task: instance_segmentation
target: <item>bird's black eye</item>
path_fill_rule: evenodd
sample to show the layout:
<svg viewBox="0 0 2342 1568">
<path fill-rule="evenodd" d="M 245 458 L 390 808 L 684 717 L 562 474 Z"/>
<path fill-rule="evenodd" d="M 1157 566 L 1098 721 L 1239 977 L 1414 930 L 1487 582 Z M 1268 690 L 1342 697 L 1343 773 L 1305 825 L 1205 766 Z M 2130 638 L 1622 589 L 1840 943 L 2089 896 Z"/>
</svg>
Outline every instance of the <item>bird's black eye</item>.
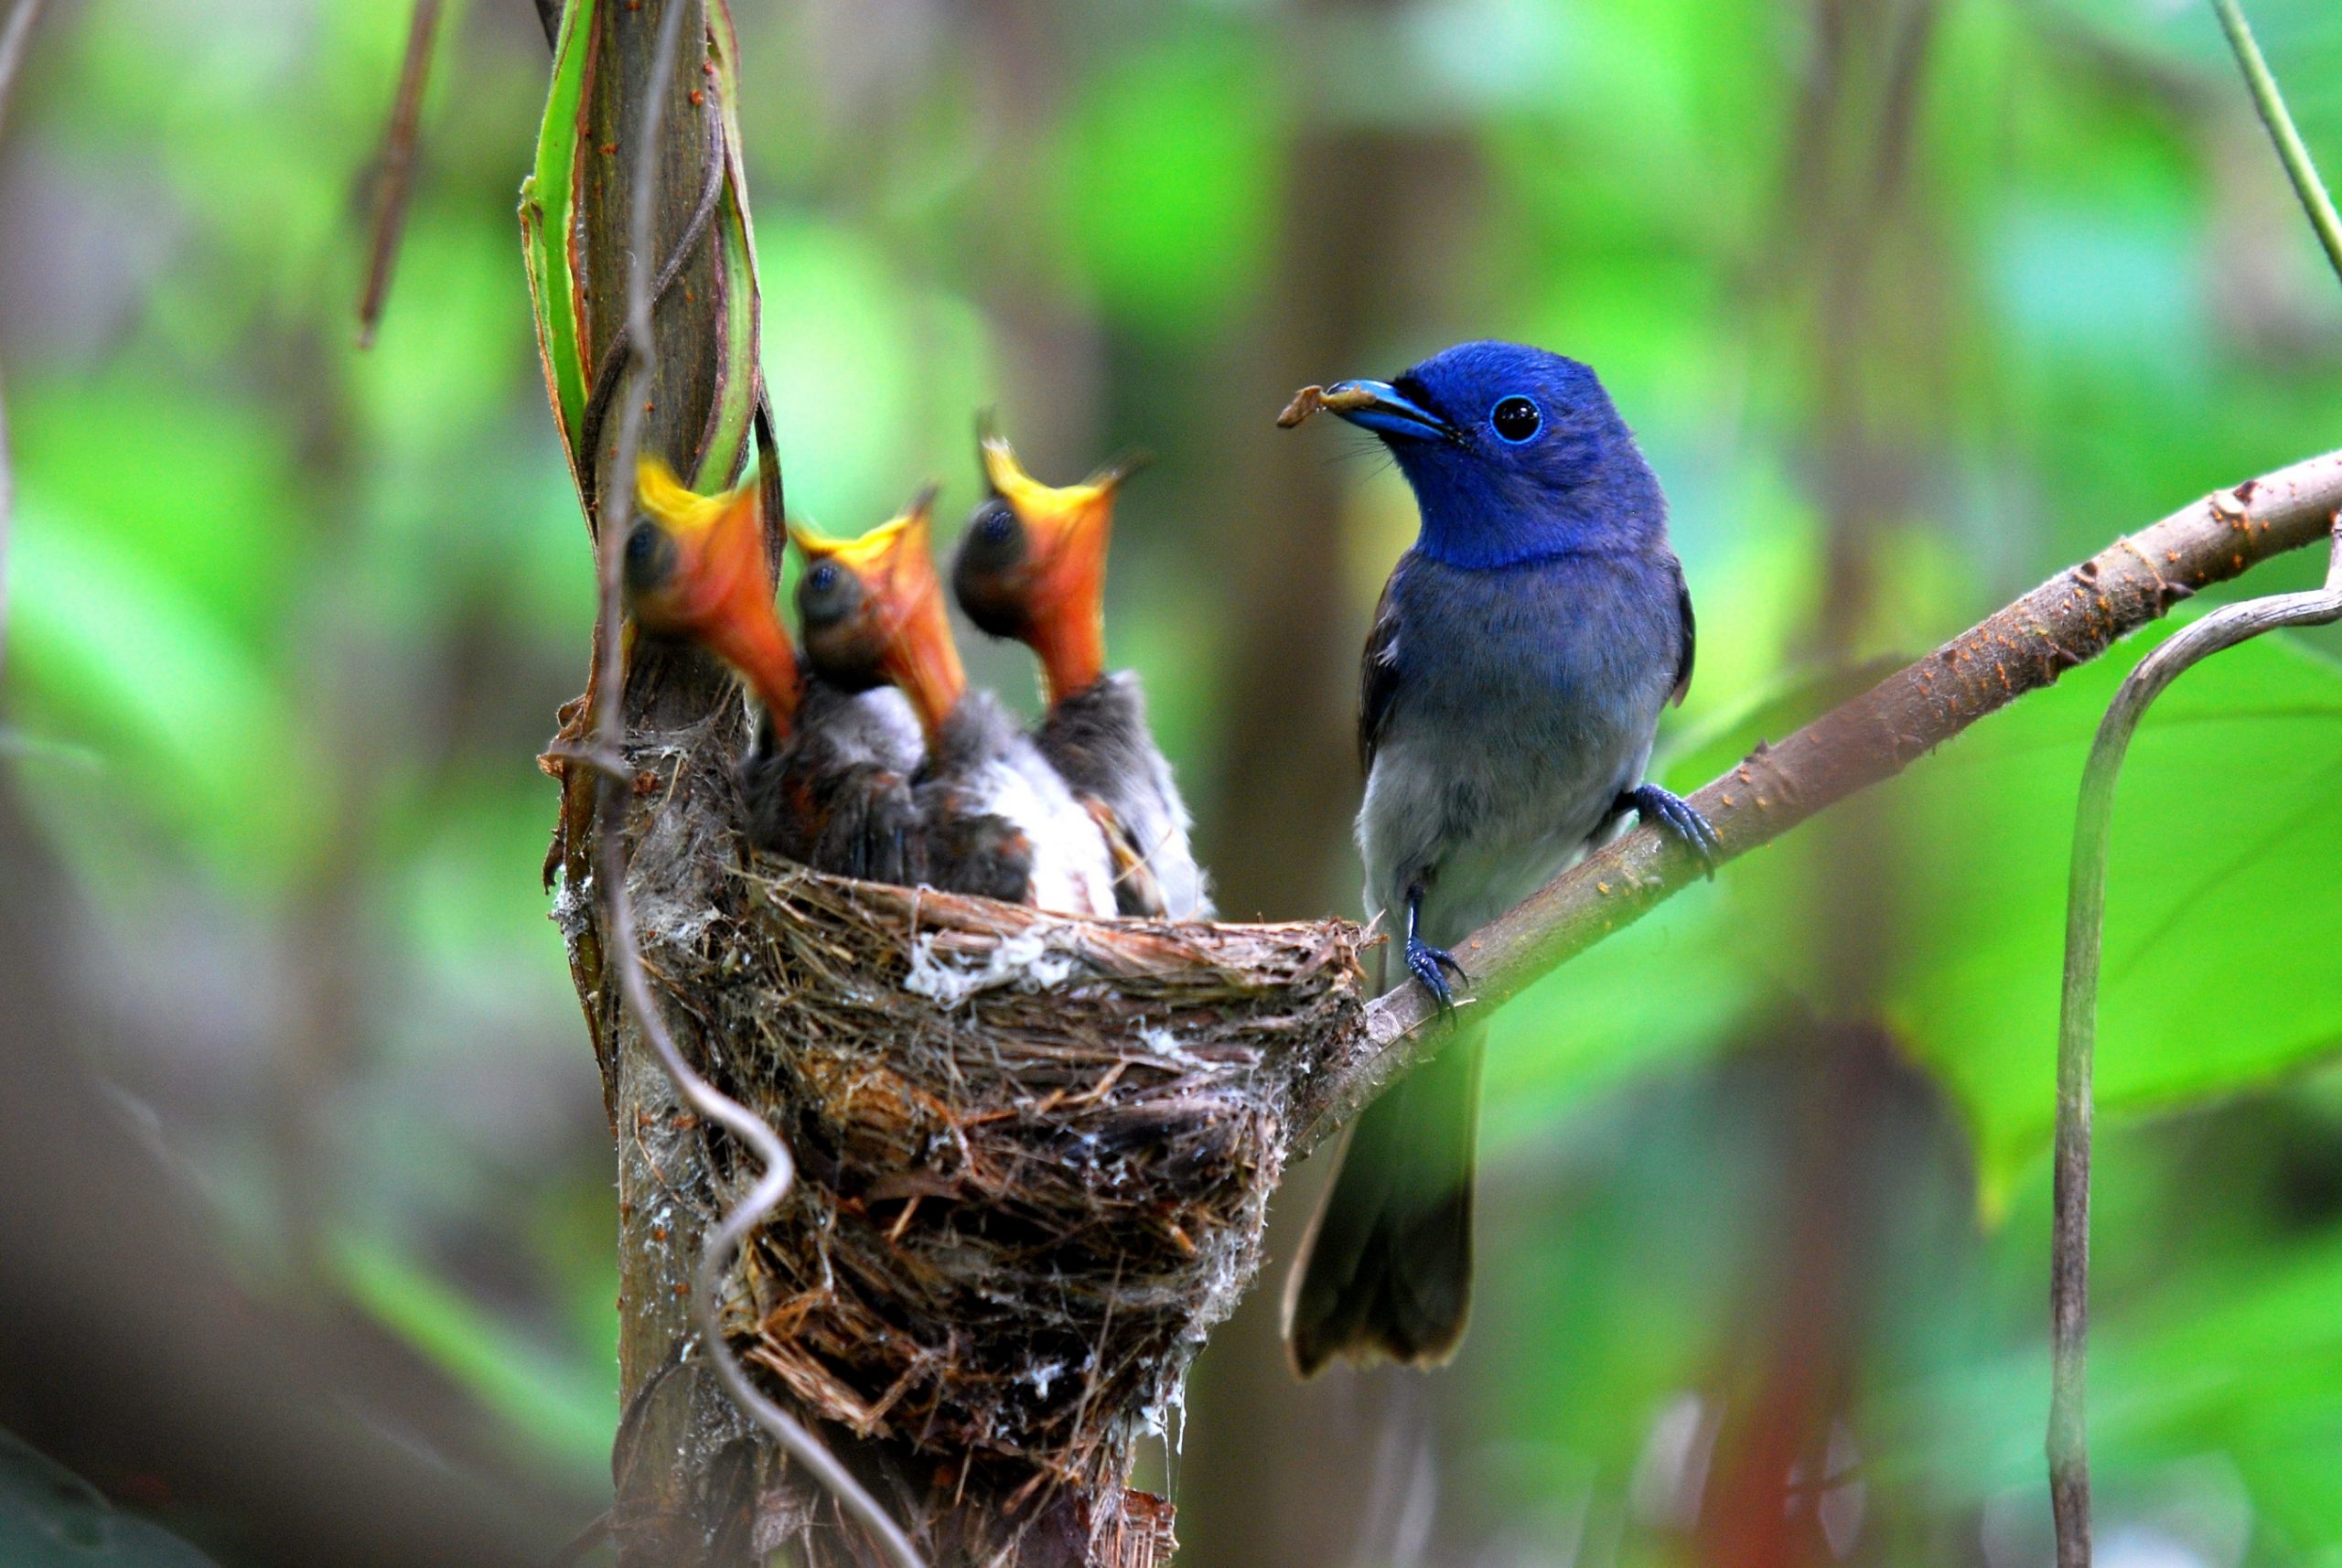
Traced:
<svg viewBox="0 0 2342 1568">
<path fill-rule="evenodd" d="M 996 502 L 987 506 L 980 512 L 975 523 L 975 532 L 978 539 L 987 545 L 1000 545 L 1008 542 L 1015 531 L 1016 521 L 1012 511 L 1005 504 Z"/>
<path fill-rule="evenodd" d="M 1542 424 L 1542 414 L 1536 403 L 1528 397 L 1516 394 L 1502 399 L 1494 405 L 1490 414 L 1491 424 L 1500 438 L 1514 445 L 1524 442 L 1535 435 Z"/>
<path fill-rule="evenodd" d="M 805 581 L 808 593 L 818 596 L 828 596 L 835 591 L 840 575 L 840 569 L 833 563 L 824 561 L 816 564 L 807 572 Z"/>
</svg>

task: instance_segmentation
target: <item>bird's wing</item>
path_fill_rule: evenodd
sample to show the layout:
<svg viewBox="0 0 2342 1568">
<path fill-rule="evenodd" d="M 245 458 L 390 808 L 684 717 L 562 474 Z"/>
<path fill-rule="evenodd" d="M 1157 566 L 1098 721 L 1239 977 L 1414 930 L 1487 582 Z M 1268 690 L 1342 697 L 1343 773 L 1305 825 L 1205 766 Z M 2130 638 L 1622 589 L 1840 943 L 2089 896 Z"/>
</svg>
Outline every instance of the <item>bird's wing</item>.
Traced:
<svg viewBox="0 0 2342 1568">
<path fill-rule="evenodd" d="M 1693 671 L 1696 637 L 1694 613 L 1686 578 L 1678 560 L 1675 569 L 1680 629 L 1680 647 L 1675 682 L 1671 693 L 1671 700 L 1679 706 L 1687 695 Z"/>
<path fill-rule="evenodd" d="M 1383 588 L 1362 656 L 1359 741 L 1361 768 L 1370 772 L 1399 689 L 1399 616 L 1394 591 L 1406 566 L 1403 559 Z"/>
</svg>

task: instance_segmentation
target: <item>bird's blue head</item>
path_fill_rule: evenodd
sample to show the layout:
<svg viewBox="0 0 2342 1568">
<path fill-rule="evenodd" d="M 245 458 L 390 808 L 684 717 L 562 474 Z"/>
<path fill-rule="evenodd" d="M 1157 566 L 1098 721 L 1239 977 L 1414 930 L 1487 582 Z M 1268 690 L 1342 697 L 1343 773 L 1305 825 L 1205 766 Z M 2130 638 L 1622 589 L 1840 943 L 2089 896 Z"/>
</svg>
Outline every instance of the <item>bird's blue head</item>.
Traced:
<svg viewBox="0 0 2342 1568">
<path fill-rule="evenodd" d="M 1322 406 L 1382 438 L 1415 492 L 1423 521 L 1417 552 L 1452 565 L 1471 568 L 1499 567 L 1570 553 L 1646 547 L 1665 537 L 1665 503 L 1658 482 L 1593 371 L 1576 360 L 1523 345 L 1491 340 L 1463 343 L 1423 361 L 1389 382 L 1352 380 L 1325 389 Z"/>
</svg>

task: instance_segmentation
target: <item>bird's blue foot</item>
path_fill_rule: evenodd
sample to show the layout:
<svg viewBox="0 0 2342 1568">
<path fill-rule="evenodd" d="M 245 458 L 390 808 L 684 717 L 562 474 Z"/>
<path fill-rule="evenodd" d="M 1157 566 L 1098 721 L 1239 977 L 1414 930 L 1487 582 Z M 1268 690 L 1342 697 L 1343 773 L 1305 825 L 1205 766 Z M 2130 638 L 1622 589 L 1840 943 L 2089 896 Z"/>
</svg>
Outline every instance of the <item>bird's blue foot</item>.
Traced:
<svg viewBox="0 0 2342 1568">
<path fill-rule="evenodd" d="M 1646 782 L 1621 795 L 1619 806 L 1634 808 L 1644 821 L 1663 826 L 1684 843 L 1701 861 L 1707 877 L 1713 880 L 1722 857 L 1722 844 L 1711 823 L 1691 802 L 1655 783 Z"/>
<path fill-rule="evenodd" d="M 1403 955 L 1411 974 L 1427 990 L 1443 1014 L 1451 1015 L 1455 1012 L 1454 995 L 1446 976 L 1451 972 L 1458 981 L 1467 981 L 1469 976 L 1451 952 L 1420 940 L 1417 931 L 1425 888 L 1419 882 L 1409 888 L 1406 899 L 1406 931 Z"/>
<path fill-rule="evenodd" d="M 1452 1014 L 1455 1010 L 1454 995 L 1447 976 L 1451 972 L 1460 982 L 1469 978 L 1457 960 L 1448 950 L 1429 945 L 1411 937 L 1405 944 L 1405 960 L 1410 972 L 1428 991 L 1442 1012 Z"/>
</svg>

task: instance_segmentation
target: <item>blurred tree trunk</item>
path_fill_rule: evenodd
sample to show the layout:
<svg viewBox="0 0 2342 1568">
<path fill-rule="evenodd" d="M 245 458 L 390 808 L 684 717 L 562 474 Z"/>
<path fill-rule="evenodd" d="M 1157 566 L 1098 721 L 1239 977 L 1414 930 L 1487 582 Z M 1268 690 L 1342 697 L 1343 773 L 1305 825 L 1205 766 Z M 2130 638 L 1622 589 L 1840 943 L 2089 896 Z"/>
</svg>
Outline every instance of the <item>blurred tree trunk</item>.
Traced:
<svg viewBox="0 0 2342 1568">
<path fill-rule="evenodd" d="M 98 1080 L 83 1064 L 131 1054 L 109 1036 L 108 1009 L 79 982 L 96 958 L 87 939 L 94 919 L 26 817 L 11 768 L 0 775 L 0 1425 L 101 1487 L 200 1532 L 205 1544 L 254 1568 L 407 1568 L 422 1563 L 531 1568 L 575 1501 L 547 1495 L 502 1463 L 467 1401 L 403 1347 L 352 1322 L 288 1313 L 252 1295 L 207 1242 L 210 1229 L 137 1102 Z"/>
<path fill-rule="evenodd" d="M 1852 799 L 1813 824 L 1816 865 L 1831 868 L 1802 909 L 1819 961 L 1823 1017 L 1797 1016 L 1783 1032 L 1798 1101 L 1786 1114 L 1788 1178 L 1775 1228 L 1745 1279 L 1735 1364 L 1715 1373 L 1723 1418 L 1694 1551 L 1715 1568 L 1817 1568 L 1846 1559 L 1864 1527 L 1862 1490 L 1846 1483 L 1867 1446 L 1856 1402 L 1861 1357 L 1875 1310 L 1868 1297 L 1898 1228 L 1912 1218 L 1912 1151 L 1928 1147 L 1943 1114 L 1930 1090 L 1902 1067 L 1880 1013 L 1879 990 L 1908 919 L 1896 897 L 1903 857 L 1924 850 L 1896 838 L 1877 800 Z M 1813 458 L 1827 555 L 1807 635 L 1812 656 L 1842 666 L 1864 653 L 1885 560 L 1882 526 L 1910 508 L 1928 431 L 1943 406 L 1950 303 L 1914 306 L 1942 285 L 1926 213 L 1918 204 L 1919 115 L 1940 0 L 1812 0 L 1812 55 L 1785 166 L 1773 267 L 1799 336 L 1792 350 L 1814 395 Z"/>
<path fill-rule="evenodd" d="M 1230 724 L 1221 767 L 1202 817 L 1201 858 L 1214 869 L 1221 908 L 1235 918 L 1342 908 L 1352 895 L 1346 842 L 1357 789 L 1350 712 L 1365 607 L 1350 603 L 1343 561 L 1341 473 L 1320 454 L 1237 467 L 1212 514 L 1230 521 L 1218 543 L 1230 594 L 1241 602 L 1219 703 Z M 1343 1373 L 1305 1388 L 1295 1384 L 1282 1342 L 1280 1274 L 1323 1184 L 1322 1171 L 1301 1171 L 1278 1196 L 1262 1280 L 1209 1344 L 1191 1377 L 1191 1426 L 1182 1465 L 1197 1501 L 1183 1522 L 1187 1556 L 1195 1568 L 1241 1568 L 1257 1563 L 1307 1568 L 1350 1559 L 1357 1489 L 1372 1469 L 1374 1391 Z M 1247 363 L 1234 383 L 1257 388 L 1257 396 L 1200 403 L 1255 428 L 1294 386 L 1357 373 L 1381 289 L 1365 268 L 1323 268 L 1322 256 L 1361 253 L 1393 211 L 1398 183 L 1368 134 L 1303 127 L 1290 155 L 1272 319 L 1245 333 Z M 1230 429 L 1212 444 L 1241 454 L 1255 445 Z"/>
<path fill-rule="evenodd" d="M 1220 696 L 1231 724 L 1201 847 L 1217 877 L 1222 907 L 1234 918 L 1304 918 L 1356 903 L 1358 880 L 1349 832 L 1360 791 L 1355 727 L 1359 661 L 1371 606 L 1349 567 L 1357 551 L 1344 532 L 1345 468 L 1325 450 L 1295 454 L 1271 427 L 1269 415 L 1302 383 L 1399 369 L 1363 361 L 1387 336 L 1385 323 L 1419 318 L 1410 280 L 1440 277 L 1470 228 L 1464 220 L 1478 190 L 1472 146 L 1465 136 L 1348 124 L 1305 124 L 1297 130 L 1284 173 L 1284 220 L 1266 319 L 1246 322 L 1241 356 L 1219 379 L 1249 394 L 1199 399 L 1228 420 L 1213 446 L 1236 456 L 1213 511 L 1228 524 L 1217 542 L 1236 633 Z"/>
<path fill-rule="evenodd" d="M 1344 499 L 1350 470 L 1323 449 L 1298 455 L 1282 445 L 1269 417 L 1299 384 L 1399 370 L 1376 359 L 1404 321 L 1410 345 L 1426 352 L 1445 339 L 1423 322 L 1437 303 L 1411 292 L 1444 276 L 1469 234 L 1481 184 L 1470 137 L 1433 125 L 1395 128 L 1316 120 L 1297 126 L 1287 157 L 1274 279 L 1262 317 L 1243 322 L 1231 360 L 1214 370 L 1219 386 L 1243 390 L 1194 400 L 1225 416 L 1209 445 L 1232 457 L 1205 513 L 1226 521 L 1212 546 L 1237 608 L 1228 622 L 1236 631 L 1219 699 L 1231 729 L 1203 812 L 1203 851 L 1230 918 L 1305 918 L 1354 905 L 1359 880 L 1349 832 L 1361 789 L 1355 740 L 1358 665 L 1371 607 L 1355 540 L 1347 536 Z M 1305 1567 L 1382 1559 L 1391 1542 L 1378 1539 L 1422 1441 L 1419 1374 L 1333 1372 L 1307 1386 L 1295 1383 L 1280 1332 L 1284 1272 L 1323 1187 L 1327 1161 L 1292 1175 L 1278 1195 L 1262 1280 L 1198 1359 L 1182 1471 L 1196 1502 L 1183 1516 L 1184 1561 L 1198 1568 Z M 1327 13 L 1345 10 L 1388 17 L 1390 5 L 1327 0 L 1291 18 L 1298 37 Z M 1323 110 L 1304 79 L 1294 82 L 1291 100 Z"/>
</svg>

